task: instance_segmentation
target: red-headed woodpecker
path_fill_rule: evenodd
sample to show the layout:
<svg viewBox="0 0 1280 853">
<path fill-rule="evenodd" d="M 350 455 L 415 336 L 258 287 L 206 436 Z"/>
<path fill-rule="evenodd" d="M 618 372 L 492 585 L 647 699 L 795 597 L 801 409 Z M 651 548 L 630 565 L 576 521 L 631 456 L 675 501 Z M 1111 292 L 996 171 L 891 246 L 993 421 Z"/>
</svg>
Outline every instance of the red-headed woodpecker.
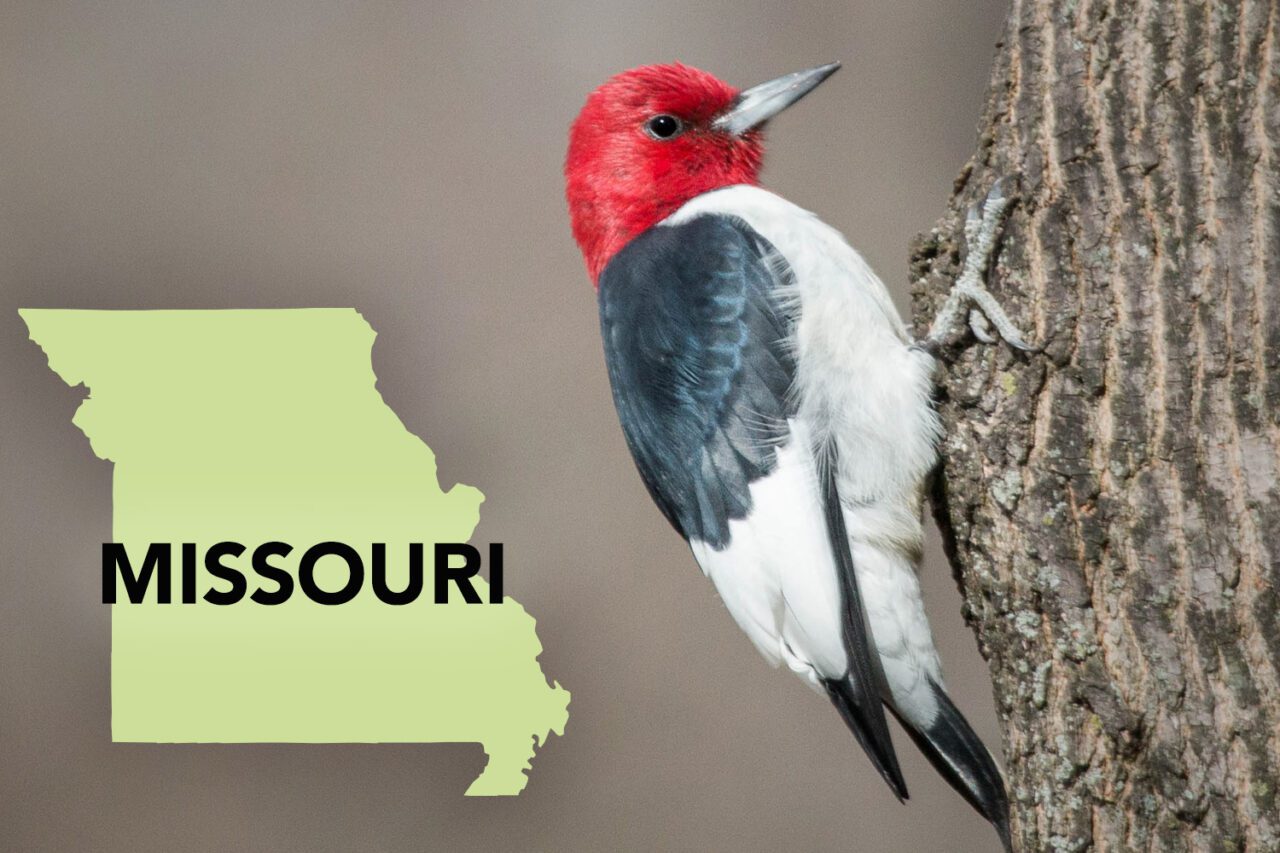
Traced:
<svg viewBox="0 0 1280 853">
<path fill-rule="evenodd" d="M 835 63 L 785 76 L 740 92 L 706 72 L 677 64 L 637 68 L 614 77 L 593 92 L 572 127 L 565 169 L 572 228 L 598 292 L 602 336 L 614 400 L 629 449 L 654 502 L 686 540 L 738 624 L 773 665 L 783 663 L 829 698 L 899 799 L 907 795 L 883 711 L 887 706 L 937 769 L 1009 841 L 1008 799 L 996 763 L 946 693 L 915 570 L 922 554 L 922 485 L 936 463 L 940 426 L 931 402 L 934 345 L 942 340 L 966 299 L 983 308 L 969 318 L 977 334 L 988 341 L 987 318 L 1012 345 L 1025 346 L 980 282 L 1006 200 L 998 185 L 966 227 L 969 250 L 965 268 L 928 339 L 914 343 L 881 281 L 838 233 L 808 212 L 757 185 L 763 154 L 762 125 L 838 70 Z"/>
</svg>

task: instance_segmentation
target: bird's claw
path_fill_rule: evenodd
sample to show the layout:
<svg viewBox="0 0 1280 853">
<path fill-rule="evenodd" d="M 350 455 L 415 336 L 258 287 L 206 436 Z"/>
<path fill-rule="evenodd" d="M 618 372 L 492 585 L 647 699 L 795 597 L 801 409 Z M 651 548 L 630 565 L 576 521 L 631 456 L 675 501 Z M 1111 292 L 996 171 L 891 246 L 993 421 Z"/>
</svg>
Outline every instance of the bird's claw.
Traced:
<svg viewBox="0 0 1280 853">
<path fill-rule="evenodd" d="M 996 343 L 998 339 L 985 315 L 976 308 L 971 308 L 968 317 L 969 326 L 976 339 L 981 343 L 990 345 Z"/>
<path fill-rule="evenodd" d="M 1032 350 L 996 299 L 983 284 L 1003 216 L 1010 200 L 1007 190 L 1007 179 L 1003 177 L 994 182 L 984 201 L 969 206 L 964 227 L 967 254 L 962 269 L 942 307 L 938 312 L 923 344 L 929 350 L 939 349 L 956 325 L 965 302 L 973 304 L 968 313 L 969 325 L 976 338 L 983 343 L 994 343 L 998 337 L 1014 348 L 1024 351 Z"/>
</svg>

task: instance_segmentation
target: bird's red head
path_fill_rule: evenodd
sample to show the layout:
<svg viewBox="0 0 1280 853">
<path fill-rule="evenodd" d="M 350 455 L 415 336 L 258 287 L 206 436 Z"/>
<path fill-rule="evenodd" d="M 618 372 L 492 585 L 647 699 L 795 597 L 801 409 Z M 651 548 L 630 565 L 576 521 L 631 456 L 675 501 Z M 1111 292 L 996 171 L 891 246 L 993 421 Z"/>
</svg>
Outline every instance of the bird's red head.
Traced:
<svg viewBox="0 0 1280 853">
<path fill-rule="evenodd" d="M 742 92 L 704 71 L 678 64 L 642 66 L 616 75 L 591 93 L 571 129 L 565 166 L 566 192 L 574 236 L 582 251 L 593 284 L 612 256 L 633 238 L 664 219 L 693 197 L 720 187 L 757 183 L 763 155 L 761 124 L 801 97 L 838 68 L 835 64 L 783 77 Z"/>
</svg>

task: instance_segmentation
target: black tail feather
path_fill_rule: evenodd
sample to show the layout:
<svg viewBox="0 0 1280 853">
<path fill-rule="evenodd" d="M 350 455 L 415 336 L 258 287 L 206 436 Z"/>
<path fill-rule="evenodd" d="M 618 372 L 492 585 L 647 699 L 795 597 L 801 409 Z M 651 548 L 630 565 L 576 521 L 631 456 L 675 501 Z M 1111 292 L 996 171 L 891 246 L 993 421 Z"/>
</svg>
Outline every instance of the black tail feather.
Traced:
<svg viewBox="0 0 1280 853">
<path fill-rule="evenodd" d="M 848 669 L 842 678 L 823 680 L 828 694 L 858 741 L 900 801 L 907 799 L 907 791 L 890 736 L 882 699 L 889 689 L 868 623 L 858 584 L 836 480 L 837 447 L 830 442 L 825 451 L 825 464 L 820 466 L 823 492 L 822 496 L 828 536 L 836 566 L 841 598 L 842 629 Z"/>
<path fill-rule="evenodd" d="M 865 713 L 865 704 L 859 701 L 854 687 L 847 678 L 840 680 L 824 680 L 823 684 L 830 698 L 848 727 L 900 802 L 908 798 L 907 787 L 896 757 L 883 713 L 873 714 Z M 880 703 L 875 699 L 875 710 L 880 711 Z"/>
<path fill-rule="evenodd" d="M 933 692 L 938 704 L 938 714 L 929 729 L 918 729 L 895 711 L 897 717 L 914 741 L 938 772 L 980 813 L 991 822 L 999 836 L 1006 853 L 1012 853 L 1012 846 L 1008 798 L 1003 777 L 989 752 L 957 708 L 939 686 L 931 681 Z"/>
</svg>

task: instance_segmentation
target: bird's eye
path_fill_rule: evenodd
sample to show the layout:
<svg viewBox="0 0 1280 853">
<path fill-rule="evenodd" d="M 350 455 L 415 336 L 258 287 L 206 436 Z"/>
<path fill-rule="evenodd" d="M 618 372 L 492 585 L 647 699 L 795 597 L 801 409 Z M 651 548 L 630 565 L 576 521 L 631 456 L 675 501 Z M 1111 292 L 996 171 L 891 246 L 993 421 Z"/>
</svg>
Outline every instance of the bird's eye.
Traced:
<svg viewBox="0 0 1280 853">
<path fill-rule="evenodd" d="M 658 140 L 665 140 L 673 138 L 683 131 L 684 126 L 680 119 L 668 114 L 660 114 L 649 119 L 644 126 L 646 133 L 651 137 Z"/>
</svg>

